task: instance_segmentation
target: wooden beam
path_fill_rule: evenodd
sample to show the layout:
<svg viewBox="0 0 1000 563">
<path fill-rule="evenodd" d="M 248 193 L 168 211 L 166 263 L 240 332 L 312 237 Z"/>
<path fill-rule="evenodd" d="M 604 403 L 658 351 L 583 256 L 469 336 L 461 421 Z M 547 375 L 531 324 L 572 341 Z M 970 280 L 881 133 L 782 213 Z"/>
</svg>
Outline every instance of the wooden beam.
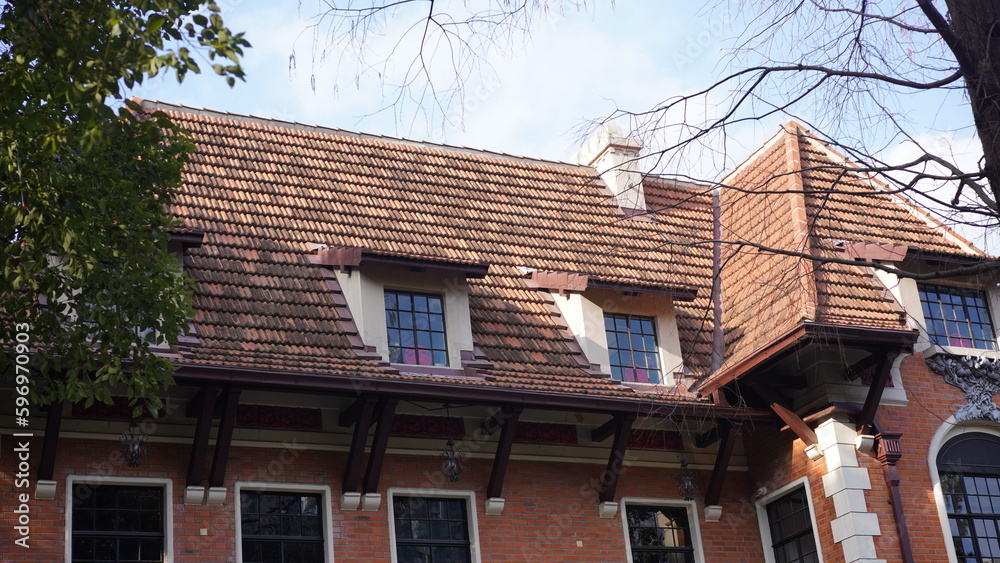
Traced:
<svg viewBox="0 0 1000 563">
<path fill-rule="evenodd" d="M 355 404 L 359 405 L 358 414 L 354 423 L 354 430 L 350 449 L 345 467 L 345 472 L 342 484 L 342 492 L 358 492 L 359 483 L 361 479 L 361 472 L 364 453 L 366 448 L 368 432 L 370 428 L 375 402 L 370 396 L 362 395 Z"/>
<path fill-rule="evenodd" d="M 511 415 L 511 405 L 505 405 L 501 409 L 495 412 L 480 423 L 480 432 L 485 436 L 490 436 L 500 429 L 504 428 L 504 425 Z M 523 412 L 523 407 L 518 407 L 518 413 Z"/>
<path fill-rule="evenodd" d="M 718 424 L 709 430 L 695 437 L 694 443 L 696 448 L 706 448 L 720 439 L 720 429 Z M 718 423 L 721 424 L 723 420 Z"/>
<path fill-rule="evenodd" d="M 364 396 L 359 396 L 352 404 L 342 411 L 338 419 L 338 426 L 346 428 L 354 425 L 360 413 L 362 407 L 367 398 Z"/>
<path fill-rule="evenodd" d="M 614 500 L 618 483 L 622 469 L 633 422 L 636 418 L 636 414 L 620 414 L 615 417 L 617 424 L 614 439 L 607 466 L 600 479 L 601 488 L 599 494 L 599 502 L 610 502 Z"/>
<path fill-rule="evenodd" d="M 185 416 L 188 418 L 199 418 L 205 398 L 205 389 L 203 386 L 185 406 Z M 221 394 L 216 397 L 213 409 L 213 418 L 217 418 L 222 409 L 222 402 L 223 398 Z"/>
<path fill-rule="evenodd" d="M 615 433 L 620 425 L 619 415 L 615 415 L 614 417 L 591 432 L 591 440 L 595 442 L 602 442 Z"/>
<path fill-rule="evenodd" d="M 237 388 L 229 388 L 224 393 L 220 415 L 220 422 L 218 430 L 209 481 L 211 487 L 221 487 L 225 485 L 225 475 L 236 418 L 241 390 Z"/>
<path fill-rule="evenodd" d="M 898 352 L 894 351 L 882 354 L 879 365 L 869 387 L 868 393 L 862 410 L 858 417 L 857 426 L 858 433 L 873 435 L 875 431 L 873 424 L 881 398 L 891 373 L 891 369 Z"/>
<path fill-rule="evenodd" d="M 214 414 L 214 409 L 219 389 L 207 387 L 202 389 L 199 413 L 193 441 L 186 482 L 187 486 L 200 486 L 206 459 L 208 443 Z"/>
<path fill-rule="evenodd" d="M 394 398 L 389 399 L 383 398 L 378 401 L 378 409 L 377 424 L 362 487 L 363 493 L 373 493 L 377 492 L 387 444 L 398 399 Z"/>
<path fill-rule="evenodd" d="M 768 403 L 770 407 L 790 428 L 807 446 L 818 444 L 818 442 L 815 432 L 793 411 L 785 405 L 785 403 L 777 393 L 765 385 L 761 384 L 752 384 L 752 390 L 758 394 L 762 399 Z"/>
<path fill-rule="evenodd" d="M 61 426 L 62 414 L 64 402 L 60 402 L 49 405 L 46 422 L 45 433 L 41 457 L 37 474 L 38 480 L 53 480 L 54 470 L 58 447 L 58 440 Z"/>
<path fill-rule="evenodd" d="M 719 504 L 724 483 L 736 441 L 736 428 L 728 421 L 720 420 L 717 426 L 720 438 L 720 443 L 712 473 L 705 497 L 705 505 L 710 506 Z"/>
<path fill-rule="evenodd" d="M 502 430 L 496 450 L 490 477 L 487 487 L 487 498 L 501 498 L 504 481 L 509 465 L 509 460 L 515 433 L 520 414 L 524 411 L 522 406 L 504 405 L 502 410 L 494 415 L 502 413 Z"/>
<path fill-rule="evenodd" d="M 866 371 L 878 365 L 882 357 L 878 351 L 873 351 L 868 356 L 846 368 L 844 372 L 845 378 L 852 381 L 855 380 L 859 377 Z"/>
</svg>

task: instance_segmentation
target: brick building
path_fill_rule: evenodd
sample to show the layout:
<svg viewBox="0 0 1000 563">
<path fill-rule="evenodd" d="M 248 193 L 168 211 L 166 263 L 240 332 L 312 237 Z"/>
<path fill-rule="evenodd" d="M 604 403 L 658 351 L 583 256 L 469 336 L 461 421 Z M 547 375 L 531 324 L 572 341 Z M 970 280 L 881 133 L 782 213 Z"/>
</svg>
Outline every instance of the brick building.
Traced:
<svg viewBox="0 0 1000 563">
<path fill-rule="evenodd" d="M 30 501 L 19 497 L 17 456 L 0 456 L 2 561 L 333 562 L 646 561 L 685 562 L 987 561 L 1000 556 L 1000 414 L 991 399 L 997 389 L 995 281 L 983 274 L 924 283 L 896 277 L 885 265 L 926 273 L 979 265 L 992 259 L 863 173 L 792 122 L 715 188 L 639 174 L 635 159 L 642 146 L 611 127 L 601 130 L 571 163 L 550 162 L 145 102 L 169 114 L 197 144 L 172 212 L 184 223 L 173 246 L 196 285 L 192 331 L 169 354 L 179 368 L 163 413 L 132 428 L 125 406 L 56 405 L 31 433 Z M 146 434 L 144 457 L 130 467 L 119 438 L 125 432 Z M 0 416 L 3 444 L 18 443 L 12 415 Z M 25 505 L 30 512 L 30 537 L 17 528 Z"/>
</svg>

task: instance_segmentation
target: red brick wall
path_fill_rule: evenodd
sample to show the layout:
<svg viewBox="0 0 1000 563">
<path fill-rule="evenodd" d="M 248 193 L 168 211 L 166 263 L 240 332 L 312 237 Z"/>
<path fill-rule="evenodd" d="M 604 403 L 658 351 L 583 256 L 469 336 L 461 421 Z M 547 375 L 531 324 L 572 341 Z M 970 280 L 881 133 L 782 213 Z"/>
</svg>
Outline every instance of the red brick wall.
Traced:
<svg viewBox="0 0 1000 563">
<path fill-rule="evenodd" d="M 4 456 L 0 463 L 0 561 L 63 562 L 64 512 L 66 478 L 68 474 L 168 478 L 173 482 L 174 549 L 176 562 L 235 561 L 233 485 L 236 481 L 266 481 L 329 485 L 332 491 L 331 514 L 336 561 L 389 561 L 389 527 L 385 495 L 379 512 L 339 510 L 340 481 L 346 454 L 290 449 L 234 448 L 229 466 L 227 503 L 221 507 L 183 505 L 183 492 L 190 445 L 151 442 L 146 460 L 135 470 L 123 466 L 117 441 L 63 440 L 57 463 L 58 497 L 53 501 L 31 500 L 31 549 L 26 552 L 13 548 L 16 496 L 13 486 L 16 461 L 8 455 L 11 437 L 3 436 Z M 474 491 L 483 561 L 624 561 L 625 551 L 621 517 L 602 521 L 597 514 L 597 481 L 603 466 L 512 461 L 504 491 L 507 504 L 502 516 L 488 516 L 482 510 L 491 462 L 485 459 L 471 459 L 460 484 L 443 483 L 438 475 L 439 460 L 429 457 L 390 456 L 386 461 L 379 491 L 384 494 L 388 487 L 427 487 Z M 721 503 L 725 509 L 720 523 L 704 522 L 700 497 L 697 514 L 707 562 L 764 561 L 753 493 L 763 484 L 771 491 L 805 476 L 809 480 L 824 560 L 833 563 L 844 561 L 841 547 L 833 543 L 829 522 L 835 517 L 833 502 L 823 494 L 824 461 L 809 462 L 799 441 L 770 423 L 744 426 L 744 441 L 751 471 L 728 473 Z M 926 367 L 920 357 L 909 357 L 902 363 L 903 379 L 910 406 L 880 408 L 879 419 L 886 431 L 901 431 L 904 456 L 899 463 L 905 512 L 917 561 L 946 561 L 945 539 L 934 503 L 926 457 L 927 445 L 942 423 L 965 398 Z M 881 467 L 872 454 L 858 454 L 859 464 L 868 469 L 873 488 L 866 493 L 868 511 L 878 513 L 882 535 L 874 540 L 879 557 L 893 562 L 901 559 L 893 513 Z M 677 499 L 677 471 L 631 466 L 623 472 L 617 497 Z M 708 487 L 709 471 L 698 473 L 699 497 Z M 31 444 L 34 463 L 41 457 L 41 442 L 37 438 Z"/>
<path fill-rule="evenodd" d="M 947 561 L 946 541 L 950 542 L 950 531 L 947 537 L 941 527 L 933 493 L 927 457 L 929 444 L 934 435 L 949 417 L 953 415 L 957 406 L 965 402 L 964 394 L 956 388 L 945 383 L 942 377 L 932 372 L 919 355 L 905 358 L 901 366 L 901 372 L 909 404 L 906 408 L 894 407 L 880 408 L 879 419 L 885 430 L 903 433 L 901 444 L 904 456 L 898 464 L 901 481 L 901 490 L 913 551 L 917 561 Z"/>
<path fill-rule="evenodd" d="M 55 501 L 30 500 L 32 513 L 30 550 L 14 550 L 8 538 L 11 525 L 12 466 L 8 458 L 0 462 L 3 504 L 0 528 L 4 533 L 0 561 L 63 562 L 66 480 L 69 474 L 165 478 L 173 479 L 173 521 L 175 562 L 218 562 L 235 560 L 233 485 L 236 481 L 266 481 L 329 485 L 333 494 L 331 512 L 335 557 L 338 562 L 389 561 L 389 524 L 385 492 L 388 487 L 428 487 L 475 491 L 482 561 L 625 561 L 625 540 L 620 515 L 606 520 L 597 517 L 597 484 L 603 466 L 513 461 L 503 490 L 507 504 L 502 516 L 486 516 L 483 505 L 492 462 L 484 459 L 471 459 L 460 483 L 441 483 L 437 458 L 393 455 L 386 460 L 380 488 L 384 502 L 377 512 L 339 510 L 340 477 L 345 458 L 343 453 L 255 448 L 233 448 L 227 480 L 228 497 L 224 507 L 183 505 L 183 491 L 190 446 L 151 442 L 147 456 L 139 469 L 128 469 L 120 462 L 119 444 L 110 441 L 63 440 L 57 464 L 58 491 Z M 742 509 L 749 497 L 746 473 L 730 472 L 721 503 L 727 508 L 720 523 L 703 522 L 701 502 L 698 506 L 698 517 L 707 562 L 763 562 L 755 512 Z M 629 466 L 623 471 L 618 490 L 619 497 L 678 499 L 678 471 Z M 708 471 L 698 474 L 698 486 L 703 492 L 708 484 Z M 40 455 L 40 440 L 31 444 L 35 455 Z M 200 536 L 200 529 L 207 529 L 208 536 Z"/>
</svg>

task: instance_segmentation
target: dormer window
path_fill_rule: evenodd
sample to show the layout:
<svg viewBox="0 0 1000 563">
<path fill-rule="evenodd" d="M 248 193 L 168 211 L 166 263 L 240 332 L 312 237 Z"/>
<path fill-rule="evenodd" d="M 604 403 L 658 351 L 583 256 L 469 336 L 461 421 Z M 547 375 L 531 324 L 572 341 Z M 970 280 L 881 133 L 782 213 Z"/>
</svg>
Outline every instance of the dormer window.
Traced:
<svg viewBox="0 0 1000 563">
<path fill-rule="evenodd" d="M 660 382 L 659 347 L 655 328 L 656 318 L 636 315 L 605 313 L 604 317 L 611 372 L 612 377 L 618 381 L 656 384 Z"/>
<path fill-rule="evenodd" d="M 919 283 L 918 287 L 926 329 L 930 341 L 933 345 L 996 350 L 996 338 L 985 294 L 982 290 Z"/>
<path fill-rule="evenodd" d="M 313 263 L 322 267 L 328 286 L 339 302 L 338 313 L 352 346 L 361 357 L 387 363 L 406 373 L 481 378 L 489 377 L 482 371 L 492 367 L 473 339 L 469 301 L 470 289 L 467 279 L 486 277 L 489 267 L 487 263 L 434 260 L 387 254 L 356 247 L 334 247 L 317 245 Z"/>
<path fill-rule="evenodd" d="M 681 350 L 674 302 L 693 300 L 697 291 L 692 287 L 613 282 L 592 278 L 585 274 L 533 270 L 525 268 L 524 273 L 529 286 L 550 291 L 555 307 L 575 339 L 592 373 L 609 374 L 615 380 L 631 384 L 674 385 L 685 370 Z"/>
<path fill-rule="evenodd" d="M 389 359 L 390 363 L 433 366 L 448 366 L 448 357 L 446 339 L 444 305 L 442 296 L 438 295 L 385 289 L 384 294 Z"/>
</svg>

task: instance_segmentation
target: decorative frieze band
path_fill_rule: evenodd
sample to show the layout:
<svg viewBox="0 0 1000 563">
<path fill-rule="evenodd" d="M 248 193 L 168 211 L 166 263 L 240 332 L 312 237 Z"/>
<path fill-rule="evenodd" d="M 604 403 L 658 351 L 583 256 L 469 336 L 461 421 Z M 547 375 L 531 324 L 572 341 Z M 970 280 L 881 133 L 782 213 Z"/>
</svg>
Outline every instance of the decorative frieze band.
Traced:
<svg viewBox="0 0 1000 563">
<path fill-rule="evenodd" d="M 983 419 L 1000 423 L 1000 410 L 992 399 L 1000 390 L 1000 359 L 966 356 L 958 356 L 939 354 L 925 359 L 926 364 L 949 384 L 955 386 L 965 394 L 966 403 L 958 408 L 955 414 L 955 422 L 959 423 L 975 419 Z"/>
</svg>

